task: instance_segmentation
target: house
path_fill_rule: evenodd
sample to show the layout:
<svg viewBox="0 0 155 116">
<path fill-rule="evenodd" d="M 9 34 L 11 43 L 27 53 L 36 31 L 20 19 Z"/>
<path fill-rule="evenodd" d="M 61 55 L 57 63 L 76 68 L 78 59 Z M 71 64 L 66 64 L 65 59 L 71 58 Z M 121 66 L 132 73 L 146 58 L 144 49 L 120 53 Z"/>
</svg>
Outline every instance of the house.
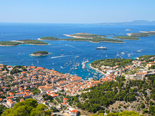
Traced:
<svg viewBox="0 0 155 116">
<path fill-rule="evenodd" d="M 9 99 L 13 100 L 13 96 L 8 96 L 7 99 Z"/>
<path fill-rule="evenodd" d="M 80 112 L 79 111 L 72 108 L 69 108 L 68 114 L 71 116 L 80 116 Z"/>
<path fill-rule="evenodd" d="M 23 92 L 19 92 L 21 93 L 16 93 L 16 96 L 19 97 L 24 96 L 26 94 Z"/>
<path fill-rule="evenodd" d="M 47 87 L 48 86 L 39 86 L 38 88 L 41 92 L 42 93 L 47 93 L 45 92 L 53 90 L 55 89 L 51 86 Z"/>
<path fill-rule="evenodd" d="M 11 109 L 15 104 L 15 102 L 14 102 L 10 99 L 7 100 L 7 104 Z"/>
<path fill-rule="evenodd" d="M 20 100 L 20 102 L 25 101 L 22 97 Z"/>
</svg>

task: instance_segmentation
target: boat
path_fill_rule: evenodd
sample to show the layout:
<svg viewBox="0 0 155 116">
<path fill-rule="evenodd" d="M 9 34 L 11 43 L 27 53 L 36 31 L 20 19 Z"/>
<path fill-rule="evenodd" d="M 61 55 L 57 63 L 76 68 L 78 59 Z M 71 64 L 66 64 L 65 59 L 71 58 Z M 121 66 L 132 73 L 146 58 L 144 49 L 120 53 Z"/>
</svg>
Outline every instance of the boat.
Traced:
<svg viewBox="0 0 155 116">
<path fill-rule="evenodd" d="M 135 51 L 139 53 L 142 52 L 142 49 Z"/>
<path fill-rule="evenodd" d="M 121 52 L 122 55 L 126 54 L 124 53 L 126 52 Z"/>
<path fill-rule="evenodd" d="M 126 31 L 132 31 L 130 29 L 126 29 Z"/>
<path fill-rule="evenodd" d="M 102 46 L 101 47 L 97 47 L 96 50 L 107 50 L 107 48 Z"/>
</svg>

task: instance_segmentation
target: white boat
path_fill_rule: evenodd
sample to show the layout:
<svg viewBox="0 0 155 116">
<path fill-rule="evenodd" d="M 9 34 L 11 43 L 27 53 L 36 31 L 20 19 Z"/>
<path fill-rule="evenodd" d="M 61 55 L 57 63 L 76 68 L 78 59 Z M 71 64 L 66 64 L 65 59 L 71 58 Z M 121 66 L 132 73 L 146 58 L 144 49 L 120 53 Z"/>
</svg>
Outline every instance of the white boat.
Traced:
<svg viewBox="0 0 155 116">
<path fill-rule="evenodd" d="M 64 67 L 60 66 L 61 69 L 64 69 L 62 68 Z"/>
<path fill-rule="evenodd" d="M 142 49 L 135 51 L 139 53 L 142 52 Z"/>
<path fill-rule="evenodd" d="M 130 29 L 126 29 L 126 31 L 132 31 Z"/>
<path fill-rule="evenodd" d="M 126 53 L 122 52 L 120 53 L 123 55 Z"/>
<path fill-rule="evenodd" d="M 107 48 L 102 46 L 101 47 L 97 47 L 96 50 L 107 50 Z"/>
</svg>

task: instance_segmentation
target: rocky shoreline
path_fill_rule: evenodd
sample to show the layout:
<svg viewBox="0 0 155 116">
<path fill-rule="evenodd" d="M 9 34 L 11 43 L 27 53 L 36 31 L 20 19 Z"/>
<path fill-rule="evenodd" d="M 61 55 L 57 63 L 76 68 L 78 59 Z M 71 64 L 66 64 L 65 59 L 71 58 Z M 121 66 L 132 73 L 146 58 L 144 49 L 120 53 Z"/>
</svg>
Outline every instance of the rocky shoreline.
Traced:
<svg viewBox="0 0 155 116">
<path fill-rule="evenodd" d="M 30 56 L 46 56 L 52 54 L 50 53 L 46 54 L 30 54 Z"/>
</svg>

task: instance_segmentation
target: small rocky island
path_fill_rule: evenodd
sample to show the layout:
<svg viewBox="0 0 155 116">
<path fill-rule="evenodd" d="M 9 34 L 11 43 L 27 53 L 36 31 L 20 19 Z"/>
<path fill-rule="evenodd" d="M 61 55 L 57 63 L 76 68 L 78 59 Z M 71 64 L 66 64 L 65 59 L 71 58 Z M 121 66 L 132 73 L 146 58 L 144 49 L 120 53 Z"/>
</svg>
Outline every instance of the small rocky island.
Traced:
<svg viewBox="0 0 155 116">
<path fill-rule="evenodd" d="M 37 51 L 29 55 L 34 56 L 46 56 L 52 53 L 48 53 L 47 51 Z"/>
</svg>

